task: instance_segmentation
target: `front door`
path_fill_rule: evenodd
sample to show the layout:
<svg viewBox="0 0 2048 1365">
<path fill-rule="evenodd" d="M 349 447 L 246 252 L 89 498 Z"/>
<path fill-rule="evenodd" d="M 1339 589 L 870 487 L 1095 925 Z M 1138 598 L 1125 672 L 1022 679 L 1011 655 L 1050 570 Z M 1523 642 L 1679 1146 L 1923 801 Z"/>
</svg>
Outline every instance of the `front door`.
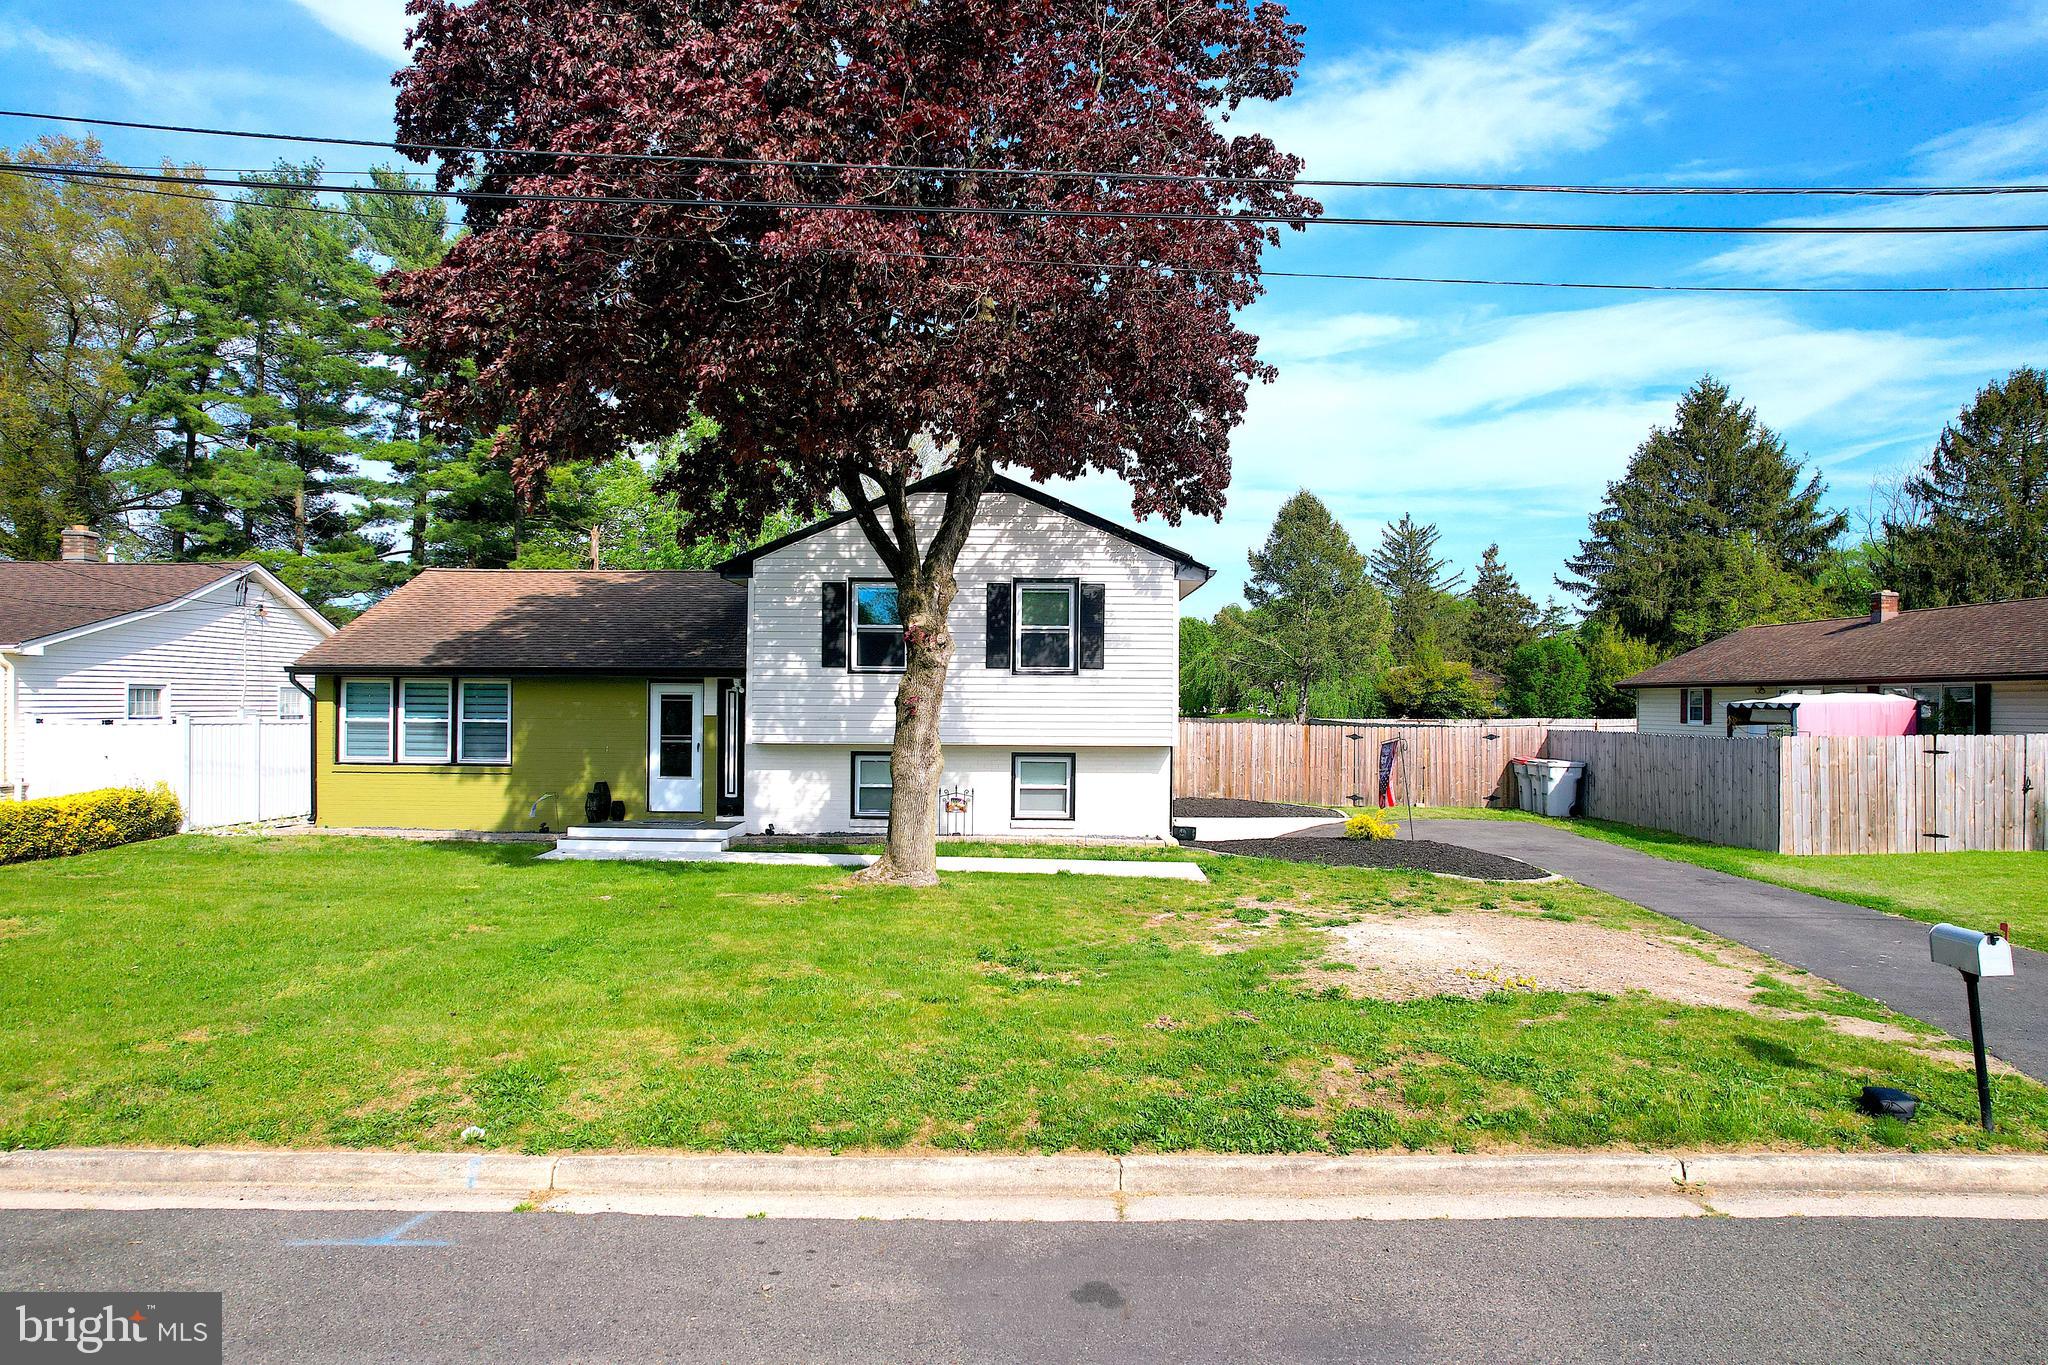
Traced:
<svg viewBox="0 0 2048 1365">
<path fill-rule="evenodd" d="M 702 740 L 703 690 L 701 684 L 652 684 L 650 690 L 649 811 L 660 813 L 699 812 L 703 811 Z"/>
</svg>

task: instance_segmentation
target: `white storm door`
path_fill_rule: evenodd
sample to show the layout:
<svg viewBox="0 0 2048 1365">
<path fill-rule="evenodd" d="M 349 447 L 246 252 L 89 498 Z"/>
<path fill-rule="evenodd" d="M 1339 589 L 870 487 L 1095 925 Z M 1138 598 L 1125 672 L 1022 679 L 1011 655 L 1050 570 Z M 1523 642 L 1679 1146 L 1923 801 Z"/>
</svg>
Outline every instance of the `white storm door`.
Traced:
<svg viewBox="0 0 2048 1365">
<path fill-rule="evenodd" d="M 653 684 L 650 688 L 649 808 L 651 812 L 698 812 L 703 811 L 702 736 L 703 689 L 701 684 Z"/>
</svg>

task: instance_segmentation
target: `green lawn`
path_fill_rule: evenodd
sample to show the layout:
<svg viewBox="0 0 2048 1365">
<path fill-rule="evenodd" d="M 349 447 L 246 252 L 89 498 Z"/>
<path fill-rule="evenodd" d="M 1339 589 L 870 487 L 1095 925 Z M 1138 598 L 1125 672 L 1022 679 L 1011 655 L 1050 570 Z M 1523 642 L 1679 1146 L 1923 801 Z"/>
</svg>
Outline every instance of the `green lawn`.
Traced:
<svg viewBox="0 0 2048 1365">
<path fill-rule="evenodd" d="M 1418 811 L 1418 816 L 1520 820 L 1544 823 L 1649 853 L 1934 923 L 1947 921 L 1987 932 L 2009 922 L 2017 941 L 2037 947 L 2048 945 L 2048 853 L 1942 853 L 1838 855 L 1789 855 L 1718 846 L 1671 833 L 1614 822 L 1580 819 L 1560 820 L 1515 810 L 1436 808 Z"/>
<path fill-rule="evenodd" d="M 90 1144 L 251 1144 L 451 1148 L 473 1123 L 487 1147 L 517 1149 L 1329 1150 L 1728 1146 L 2048 1149 L 2048 1093 L 2031 1081 L 1996 1079 L 2003 1132 L 1979 1134 L 1969 1073 L 1905 1047 L 1833 1030 L 1819 1012 L 1882 1018 L 1882 1009 L 1844 994 L 1772 987 L 1793 1017 L 1684 1006 L 1650 998 L 1501 990 L 1480 1000 L 1366 1001 L 1298 979 L 1327 949 L 1317 923 L 1473 907 L 1650 930 L 1701 945 L 1706 937 L 1569 883 L 1528 888 L 1205 856 L 1212 884 L 1061 877 L 955 876 L 936 892 L 860 888 L 832 869 L 536 862 L 532 846 L 192 836 L 0 871 L 0 1147 Z M 1867 1120 L 1852 1107 L 1858 1087 L 1873 1080 L 1904 1085 L 1927 1100 L 1920 1123 Z"/>
</svg>

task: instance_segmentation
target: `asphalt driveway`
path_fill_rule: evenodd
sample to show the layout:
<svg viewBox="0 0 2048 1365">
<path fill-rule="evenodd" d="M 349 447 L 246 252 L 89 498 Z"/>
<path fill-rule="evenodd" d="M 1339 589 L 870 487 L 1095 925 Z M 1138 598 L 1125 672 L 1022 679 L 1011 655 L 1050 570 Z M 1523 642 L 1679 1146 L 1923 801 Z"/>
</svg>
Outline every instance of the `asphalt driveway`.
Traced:
<svg viewBox="0 0 2048 1365">
<path fill-rule="evenodd" d="M 1956 972 L 1929 963 L 1926 923 L 1645 854 L 1537 823 L 1417 818 L 1415 836 L 1516 858 L 1749 946 L 1968 1040 L 1969 1029 L 1963 984 Z M 2048 953 L 2015 947 L 2015 977 L 1984 980 L 1981 990 L 1988 1045 L 1993 1055 L 2037 1079 L 2048 1080 Z"/>
</svg>

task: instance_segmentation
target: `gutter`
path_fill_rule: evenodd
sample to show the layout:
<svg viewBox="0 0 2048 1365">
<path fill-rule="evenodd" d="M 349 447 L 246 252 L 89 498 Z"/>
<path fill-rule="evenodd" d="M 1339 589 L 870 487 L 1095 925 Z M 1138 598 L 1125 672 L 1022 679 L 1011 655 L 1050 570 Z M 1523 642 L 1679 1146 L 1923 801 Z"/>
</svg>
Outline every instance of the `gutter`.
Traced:
<svg viewBox="0 0 2048 1365">
<path fill-rule="evenodd" d="M 309 807 L 308 823 L 317 826 L 318 795 L 317 764 L 318 760 L 317 697 L 315 692 L 300 681 L 300 676 L 292 666 L 285 666 L 283 670 L 290 684 L 307 698 L 308 704 Z"/>
</svg>

